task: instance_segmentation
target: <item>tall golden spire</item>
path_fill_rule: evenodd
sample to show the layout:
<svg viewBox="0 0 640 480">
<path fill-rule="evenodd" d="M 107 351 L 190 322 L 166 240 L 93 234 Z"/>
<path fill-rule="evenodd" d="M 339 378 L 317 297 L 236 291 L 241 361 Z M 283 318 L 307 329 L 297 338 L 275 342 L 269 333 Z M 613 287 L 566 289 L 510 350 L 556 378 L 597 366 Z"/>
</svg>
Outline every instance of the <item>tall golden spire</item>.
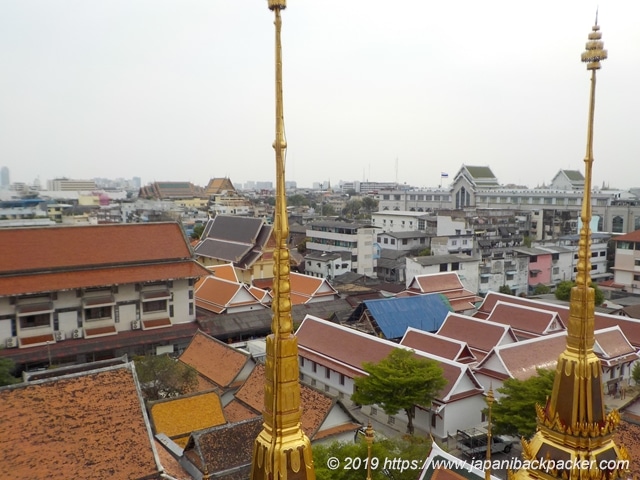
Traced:
<svg viewBox="0 0 640 480">
<path fill-rule="evenodd" d="M 276 114 L 276 138 L 273 144 L 276 162 L 276 202 L 274 218 L 274 232 L 276 238 L 272 309 L 273 313 L 271 328 L 272 332 L 266 339 L 266 375 L 263 417 L 263 429 L 255 441 L 251 476 L 251 480 L 316 480 L 309 438 L 302 431 L 300 422 L 301 414 L 297 339 L 293 333 L 290 293 L 290 263 L 287 242 L 289 234 L 285 189 L 285 161 L 286 143 L 284 129 L 282 82 L 281 22 L 281 11 L 286 8 L 286 0 L 268 0 L 269 9 L 275 12 Z"/>
<path fill-rule="evenodd" d="M 585 164 L 585 183 L 582 207 L 576 283 L 570 294 L 570 315 L 568 325 L 566 350 L 559 355 L 552 393 L 545 407 L 537 406 L 538 431 L 530 441 L 522 439 L 524 460 L 537 461 L 536 468 L 522 469 L 515 474 L 519 478 L 561 478 L 571 480 L 583 479 L 620 478 L 624 473 L 622 460 L 629 460 L 625 449 L 614 444 L 613 433 L 620 420 L 618 412 L 605 413 L 601 362 L 594 352 L 594 289 L 590 287 L 591 281 L 591 191 L 593 156 L 593 136 L 596 76 L 601 61 L 608 57 L 602 41 L 596 16 L 596 23 L 589 34 L 586 49 L 581 58 L 591 72 L 590 96 Z"/>
</svg>

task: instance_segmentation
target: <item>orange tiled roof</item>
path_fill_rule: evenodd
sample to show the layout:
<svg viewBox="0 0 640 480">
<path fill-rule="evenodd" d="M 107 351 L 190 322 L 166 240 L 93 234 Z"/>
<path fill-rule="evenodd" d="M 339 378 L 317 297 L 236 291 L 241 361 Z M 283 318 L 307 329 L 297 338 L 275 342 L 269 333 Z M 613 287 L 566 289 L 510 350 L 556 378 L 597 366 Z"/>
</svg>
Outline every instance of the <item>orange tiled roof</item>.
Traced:
<svg viewBox="0 0 640 480">
<path fill-rule="evenodd" d="M 436 334 L 438 335 L 464 342 L 468 344 L 472 349 L 477 358 L 478 352 L 476 351 L 488 352 L 493 348 L 501 343 L 506 337 L 509 341 L 514 342 L 518 340 L 509 326 L 492 322 L 480 320 L 474 317 L 469 317 L 458 314 L 449 314 Z"/>
<path fill-rule="evenodd" d="M 203 392 L 172 399 L 163 400 L 153 403 L 150 407 L 150 415 L 153 422 L 155 433 L 163 433 L 184 448 L 191 432 L 226 423 L 219 397 L 215 392 Z"/>
<path fill-rule="evenodd" d="M 441 273 L 419 275 L 414 278 L 409 288 L 417 288 L 424 293 L 430 293 L 443 292 L 447 290 L 456 290 L 464 288 L 458 276 L 455 272 L 446 272 Z"/>
<path fill-rule="evenodd" d="M 145 265 L 106 267 L 100 268 L 69 271 L 39 273 L 0 277 L 0 295 L 12 295 L 67 290 L 71 289 L 95 287 L 151 281 L 155 281 L 197 277 L 207 275 L 208 271 L 196 262 L 192 260 L 182 260 L 177 262 Z"/>
<path fill-rule="evenodd" d="M 300 400 L 302 409 L 301 422 L 301 426 L 305 434 L 312 440 L 333 406 L 333 400 L 329 397 L 305 385 L 301 385 Z M 265 367 L 261 364 L 257 364 L 243 385 L 236 393 L 235 397 L 249 406 L 257 412 L 261 412 L 264 405 Z"/>
<path fill-rule="evenodd" d="M 228 422 L 231 423 L 239 422 L 245 420 L 258 416 L 259 414 L 243 405 L 242 403 L 235 399 L 234 399 L 225 406 L 223 410 Z"/>
<path fill-rule="evenodd" d="M 0 244 L 9 249 L 0 257 L 0 275 L 12 272 L 40 271 L 104 266 L 108 265 L 147 262 L 164 262 L 168 259 L 191 259 L 191 251 L 180 226 L 174 222 L 162 223 L 94 225 L 90 226 L 39 227 L 4 229 L 0 230 Z M 20 252 L 29 252 L 26 256 Z"/>
<path fill-rule="evenodd" d="M 0 435 L 3 453 L 0 457 L 0 471 L 4 472 L 3 479 L 10 471 L 10 478 L 71 478 L 78 479 L 101 478 L 159 478 L 160 469 L 155 460 L 154 449 L 133 374 L 131 364 L 64 377 L 59 377 L 32 384 L 22 384 L 0 390 Z"/>
<path fill-rule="evenodd" d="M 160 441 L 155 440 L 155 444 L 159 459 L 165 473 L 177 480 L 193 480 L 193 477 L 187 473 L 179 463 L 165 448 Z"/>
<path fill-rule="evenodd" d="M 188 346 L 179 358 L 179 360 L 193 367 L 202 375 L 216 384 L 221 387 L 227 387 L 232 384 L 245 365 L 249 360 L 249 355 L 241 352 L 198 330 Z"/>
<path fill-rule="evenodd" d="M 230 264 L 224 264 L 212 266 L 207 267 L 212 273 L 215 277 L 234 282 L 238 283 L 238 278 L 233 264 L 229 263 Z"/>
<path fill-rule="evenodd" d="M 530 306 L 524 306 L 498 301 L 488 318 L 488 320 L 506 325 L 510 325 L 512 328 L 531 335 L 542 335 L 553 332 L 567 329 L 558 314 L 548 310 L 533 308 Z"/>
</svg>

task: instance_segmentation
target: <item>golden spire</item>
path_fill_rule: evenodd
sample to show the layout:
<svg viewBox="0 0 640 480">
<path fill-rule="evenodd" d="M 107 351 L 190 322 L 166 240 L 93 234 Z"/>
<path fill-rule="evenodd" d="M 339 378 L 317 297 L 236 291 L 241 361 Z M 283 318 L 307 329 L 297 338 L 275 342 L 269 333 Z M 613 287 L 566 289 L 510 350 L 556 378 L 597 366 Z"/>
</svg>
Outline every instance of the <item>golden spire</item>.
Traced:
<svg viewBox="0 0 640 480">
<path fill-rule="evenodd" d="M 485 471 L 485 480 L 491 480 L 491 458 L 492 436 L 492 407 L 494 400 L 494 396 L 493 391 L 490 385 L 486 398 L 486 402 L 488 406 L 488 413 L 487 436 L 486 466 Z"/>
<path fill-rule="evenodd" d="M 605 413 L 601 362 L 594 352 L 594 289 L 590 287 L 591 255 L 591 192 L 593 153 L 593 138 L 596 74 L 602 60 L 608 58 L 597 23 L 589 34 L 586 49 L 581 58 L 591 72 L 590 95 L 585 163 L 585 183 L 582 207 L 576 283 L 570 294 L 570 315 L 568 323 L 566 350 L 559 355 L 552 393 L 545 407 L 537 406 L 538 431 L 530 441 L 522 439 L 524 460 L 538 460 L 540 467 L 517 471 L 518 478 L 562 478 L 570 480 L 605 478 L 609 480 L 621 477 L 624 473 L 624 464 L 618 461 L 629 459 L 626 450 L 614 444 L 613 433 L 620 420 L 618 412 Z M 613 462 L 602 463 L 605 459 Z"/>
<path fill-rule="evenodd" d="M 286 8 L 286 0 L 268 0 L 268 6 L 275 14 L 276 98 L 276 138 L 273 144 L 276 162 L 276 202 L 274 218 L 274 231 L 276 239 L 274 273 L 271 334 L 266 338 L 266 357 L 263 429 L 255 441 L 251 475 L 251 480 L 315 480 L 315 476 L 310 441 L 301 428 L 300 420 L 301 414 L 297 339 L 293 333 L 290 293 L 290 263 L 287 242 L 289 233 L 285 189 L 285 160 L 286 144 L 284 130 L 282 83 L 281 20 L 281 11 Z"/>
<path fill-rule="evenodd" d="M 370 420 L 367 427 L 365 431 L 365 440 L 367 444 L 367 475 L 366 480 L 372 480 L 371 472 L 372 450 L 372 446 L 374 439 L 374 433 Z"/>
</svg>

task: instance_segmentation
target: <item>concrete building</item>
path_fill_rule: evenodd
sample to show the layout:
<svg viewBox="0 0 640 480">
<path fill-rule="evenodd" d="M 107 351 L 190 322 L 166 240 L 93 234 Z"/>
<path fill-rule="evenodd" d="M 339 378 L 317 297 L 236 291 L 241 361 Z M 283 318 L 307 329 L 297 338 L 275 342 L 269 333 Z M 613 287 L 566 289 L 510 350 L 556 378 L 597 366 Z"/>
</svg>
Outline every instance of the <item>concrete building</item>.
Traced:
<svg viewBox="0 0 640 480">
<path fill-rule="evenodd" d="M 472 292 L 478 292 L 478 288 L 480 259 L 462 254 L 451 254 L 449 255 L 437 255 L 406 258 L 406 285 L 409 286 L 415 277 L 423 275 L 446 272 L 457 272 L 465 288 Z"/>
<path fill-rule="evenodd" d="M 55 191 L 90 191 L 97 190 L 97 186 L 94 180 L 83 180 L 63 178 L 56 178 L 47 182 L 48 190 Z"/>
<path fill-rule="evenodd" d="M 623 289 L 630 293 L 640 294 L 640 230 L 635 231 L 625 235 L 614 237 L 615 245 L 614 280 L 615 283 L 621 285 Z"/>
</svg>

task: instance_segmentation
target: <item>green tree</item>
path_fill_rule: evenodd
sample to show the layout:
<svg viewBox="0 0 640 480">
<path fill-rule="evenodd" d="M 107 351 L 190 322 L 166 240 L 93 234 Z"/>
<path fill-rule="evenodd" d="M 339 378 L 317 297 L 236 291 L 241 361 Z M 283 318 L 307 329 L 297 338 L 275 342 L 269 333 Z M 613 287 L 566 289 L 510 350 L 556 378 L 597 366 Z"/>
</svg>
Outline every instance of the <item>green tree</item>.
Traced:
<svg viewBox="0 0 640 480">
<path fill-rule="evenodd" d="M 640 362 L 636 362 L 632 370 L 631 375 L 636 385 L 640 384 Z"/>
<path fill-rule="evenodd" d="M 363 206 L 363 201 L 358 198 L 355 198 L 348 201 L 342 211 L 344 215 L 348 217 L 352 217 L 358 215 Z"/>
<path fill-rule="evenodd" d="M 536 414 L 535 407 L 536 403 L 545 406 L 547 397 L 551 394 L 555 375 L 555 371 L 542 369 L 538 369 L 537 374 L 524 381 L 511 378 L 504 381 L 503 386 L 496 390 L 504 396 L 493 404 L 492 411 L 492 419 L 495 433 L 529 437 L 536 431 Z"/>
<path fill-rule="evenodd" d="M 503 285 L 499 288 L 499 292 L 504 294 L 513 295 L 512 288 L 507 285 Z"/>
<path fill-rule="evenodd" d="M 134 357 L 134 362 L 143 395 L 148 400 L 157 400 L 163 398 L 176 397 L 194 391 L 197 387 L 197 373 L 195 369 L 166 355 L 147 355 Z"/>
<path fill-rule="evenodd" d="M 293 206 L 301 206 L 309 204 L 307 198 L 302 195 L 298 194 L 296 194 L 287 198 L 287 204 Z"/>
<path fill-rule="evenodd" d="M 376 211 L 378 207 L 378 202 L 379 201 L 374 198 L 369 196 L 365 196 L 362 200 L 362 205 L 366 212 L 369 213 Z"/>
<path fill-rule="evenodd" d="M 417 255 L 418 257 L 427 256 L 431 256 L 431 252 L 430 248 L 426 248 L 424 249 L 419 251 Z"/>
<path fill-rule="evenodd" d="M 546 285 L 542 284 L 538 284 L 534 289 L 533 293 L 536 295 L 541 295 L 548 294 L 550 291 L 550 287 Z"/>
<path fill-rule="evenodd" d="M 15 370 L 15 364 L 11 359 L 7 358 L 0 358 L 0 386 L 10 385 L 12 384 L 19 383 L 20 379 L 13 376 L 12 374 Z"/>
<path fill-rule="evenodd" d="M 523 245 L 528 248 L 531 248 L 532 244 L 532 237 L 528 236 L 524 236 L 523 241 Z"/>
<path fill-rule="evenodd" d="M 371 472 L 373 480 L 415 480 L 419 472 L 417 468 L 406 468 L 402 472 L 398 464 L 395 468 L 387 468 L 387 472 L 383 472 L 385 459 L 399 459 L 399 463 L 403 461 L 414 462 L 414 465 L 422 465 L 430 450 L 431 440 L 425 437 L 413 436 L 405 436 L 388 439 L 374 439 L 371 455 Z M 316 476 L 316 480 L 360 480 L 366 477 L 367 463 L 367 445 L 361 436 L 356 443 L 335 442 L 331 444 L 313 445 L 313 456 Z M 338 459 L 340 463 L 339 468 L 332 469 L 328 466 L 330 458 Z"/>
<path fill-rule="evenodd" d="M 386 358 L 377 363 L 364 362 L 362 367 L 368 375 L 354 379 L 355 391 L 351 398 L 355 403 L 365 405 L 377 404 L 389 415 L 395 415 L 401 410 L 405 411 L 408 420 L 407 431 L 410 435 L 414 433 L 413 421 L 416 405 L 430 406 L 433 400 L 446 384 L 441 367 L 434 361 L 429 359 L 416 357 L 413 350 L 395 348 Z"/>
<path fill-rule="evenodd" d="M 195 225 L 192 233 L 191 236 L 192 239 L 200 239 L 205 227 L 203 223 L 199 223 Z"/>
<path fill-rule="evenodd" d="M 556 288 L 555 295 L 557 299 L 566 301 L 570 300 L 571 289 L 575 286 L 575 282 L 571 281 L 563 281 L 558 284 Z M 597 284 L 591 282 L 591 286 L 594 290 L 594 302 L 596 306 L 600 305 L 604 302 L 605 298 L 604 294 Z"/>
</svg>

